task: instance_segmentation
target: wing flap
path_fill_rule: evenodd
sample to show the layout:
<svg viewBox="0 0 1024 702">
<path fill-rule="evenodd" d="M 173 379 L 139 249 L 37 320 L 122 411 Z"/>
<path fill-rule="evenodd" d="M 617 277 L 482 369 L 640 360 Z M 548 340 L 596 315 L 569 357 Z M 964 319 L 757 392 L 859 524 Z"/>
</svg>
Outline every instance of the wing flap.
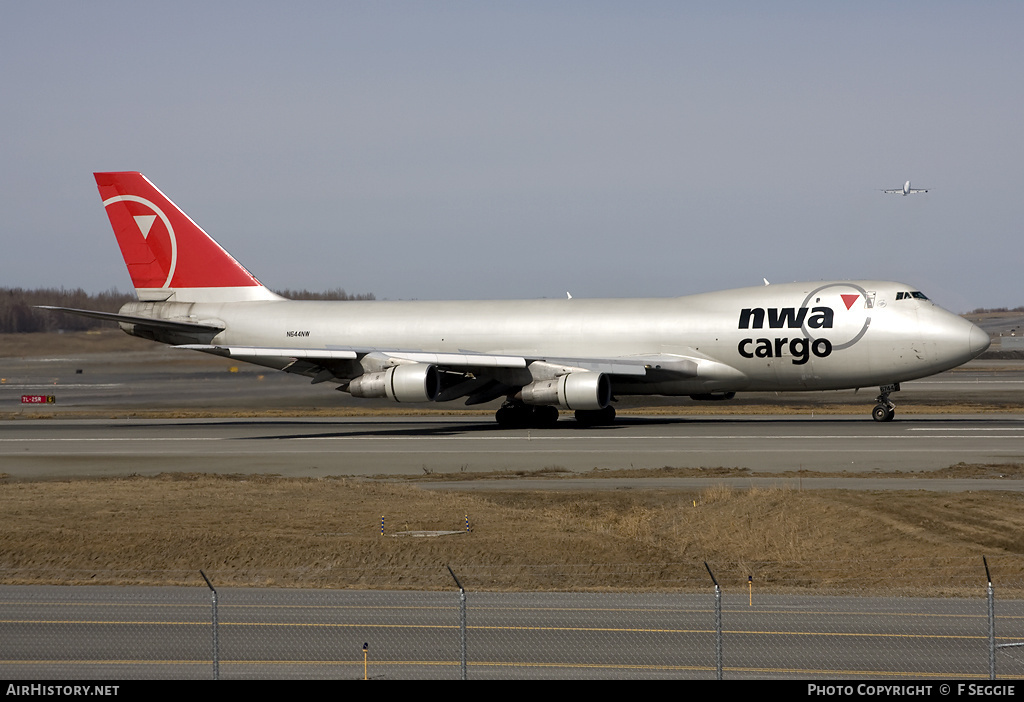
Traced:
<svg viewBox="0 0 1024 702">
<path fill-rule="evenodd" d="M 428 363 L 444 367 L 515 368 L 524 368 L 528 365 L 526 357 L 480 354 L 471 352 L 454 354 L 450 353 L 438 353 L 411 351 L 382 351 L 383 355 L 391 358 L 421 363 Z"/>
<path fill-rule="evenodd" d="M 637 356 L 601 359 L 575 358 L 544 358 L 544 362 L 552 364 L 558 364 L 571 368 L 620 376 L 642 377 L 648 375 L 649 371 L 658 370 L 689 376 L 696 376 L 696 364 L 693 360 L 674 356 L 656 355 L 658 356 Z"/>
<path fill-rule="evenodd" d="M 314 349 L 278 347 L 235 346 L 221 345 L 197 344 L 184 344 L 173 347 L 178 348 L 216 353 L 240 359 L 251 358 L 266 358 L 270 357 L 318 360 L 355 360 L 359 355 L 353 350 Z"/>
</svg>

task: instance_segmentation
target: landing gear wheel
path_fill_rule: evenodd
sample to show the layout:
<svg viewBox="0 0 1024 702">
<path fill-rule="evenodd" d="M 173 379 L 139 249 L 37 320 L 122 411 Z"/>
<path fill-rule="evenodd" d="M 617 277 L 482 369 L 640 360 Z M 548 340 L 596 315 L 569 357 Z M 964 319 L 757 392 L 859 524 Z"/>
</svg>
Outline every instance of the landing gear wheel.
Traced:
<svg viewBox="0 0 1024 702">
<path fill-rule="evenodd" d="M 614 424 L 616 413 L 615 408 L 610 405 L 600 410 L 576 410 L 575 415 L 576 421 L 583 427 L 609 425 Z"/>
<path fill-rule="evenodd" d="M 892 421 L 895 414 L 895 404 L 890 401 L 889 396 L 891 392 L 900 391 L 899 383 L 880 387 L 880 392 L 879 396 L 875 398 L 876 404 L 872 411 L 872 417 L 875 421 L 884 422 Z"/>
<path fill-rule="evenodd" d="M 533 409 L 533 426 L 540 428 L 553 427 L 557 422 L 559 417 L 559 413 L 557 408 L 553 406 L 538 406 Z"/>
<path fill-rule="evenodd" d="M 517 401 L 507 401 L 497 411 L 495 417 L 498 424 L 504 428 L 541 428 L 552 427 L 557 423 L 559 416 L 558 409 L 553 406 L 529 406 Z"/>
<path fill-rule="evenodd" d="M 888 407 L 882 404 L 874 406 L 872 413 L 872 417 L 875 421 L 882 422 L 886 422 L 890 421 L 894 418 L 895 412 L 894 408 Z"/>
<path fill-rule="evenodd" d="M 505 428 L 511 428 L 517 425 L 518 414 L 514 407 L 504 405 L 496 411 L 495 418 L 499 426 Z"/>
</svg>

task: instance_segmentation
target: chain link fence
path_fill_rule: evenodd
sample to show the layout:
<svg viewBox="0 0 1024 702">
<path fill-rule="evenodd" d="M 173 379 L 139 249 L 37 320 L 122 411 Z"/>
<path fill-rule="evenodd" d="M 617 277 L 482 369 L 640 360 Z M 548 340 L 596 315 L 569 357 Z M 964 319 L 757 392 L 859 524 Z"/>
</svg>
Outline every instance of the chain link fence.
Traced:
<svg viewBox="0 0 1024 702">
<path fill-rule="evenodd" d="M 192 587 L 0 585 L 0 677 L 7 679 L 364 679 L 688 678 L 693 679 L 910 679 L 927 678 L 990 679 L 993 663 L 997 679 L 1024 675 L 1024 605 L 1020 583 L 995 583 L 991 619 L 986 574 L 980 563 L 977 582 L 952 584 L 946 596 L 913 596 L 905 589 L 859 591 L 854 587 L 793 586 L 760 593 L 757 582 L 724 582 L 717 594 L 713 567 L 692 566 L 705 580 L 705 588 L 661 588 L 656 592 L 487 592 L 487 567 L 439 568 L 439 582 L 447 581 L 448 590 L 315 590 L 218 586 L 216 573 L 209 573 L 209 588 L 197 572 Z"/>
</svg>

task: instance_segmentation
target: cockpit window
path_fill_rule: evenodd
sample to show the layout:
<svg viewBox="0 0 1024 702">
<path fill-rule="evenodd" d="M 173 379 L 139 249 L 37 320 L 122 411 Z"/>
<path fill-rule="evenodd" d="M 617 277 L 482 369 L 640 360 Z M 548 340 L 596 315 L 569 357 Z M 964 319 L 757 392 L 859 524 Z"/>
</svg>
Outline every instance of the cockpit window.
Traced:
<svg viewBox="0 0 1024 702">
<path fill-rule="evenodd" d="M 927 300 L 929 299 L 922 293 L 918 291 L 914 291 L 914 292 L 909 293 L 909 295 L 916 299 Z"/>
<path fill-rule="evenodd" d="M 913 299 L 928 300 L 928 298 L 922 293 L 918 291 L 914 291 L 912 292 L 897 292 L 896 296 L 896 300 Z"/>
</svg>

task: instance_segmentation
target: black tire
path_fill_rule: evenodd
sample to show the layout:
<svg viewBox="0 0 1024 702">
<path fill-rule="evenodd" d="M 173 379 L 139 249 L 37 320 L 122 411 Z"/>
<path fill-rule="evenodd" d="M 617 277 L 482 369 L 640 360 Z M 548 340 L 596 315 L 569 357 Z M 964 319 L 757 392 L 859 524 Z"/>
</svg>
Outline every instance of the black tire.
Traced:
<svg viewBox="0 0 1024 702">
<path fill-rule="evenodd" d="M 610 405 L 603 409 L 597 410 L 577 410 L 575 414 L 576 421 L 583 427 L 610 425 L 614 423 L 616 414 L 614 407 Z"/>
<path fill-rule="evenodd" d="M 544 428 L 553 427 L 558 421 L 559 417 L 559 413 L 557 408 L 553 406 L 538 406 L 533 409 L 533 426 L 540 428 Z"/>
<path fill-rule="evenodd" d="M 495 418 L 499 426 L 503 428 L 511 428 L 514 424 L 515 413 L 513 409 L 508 407 L 500 407 L 496 413 Z"/>
</svg>

